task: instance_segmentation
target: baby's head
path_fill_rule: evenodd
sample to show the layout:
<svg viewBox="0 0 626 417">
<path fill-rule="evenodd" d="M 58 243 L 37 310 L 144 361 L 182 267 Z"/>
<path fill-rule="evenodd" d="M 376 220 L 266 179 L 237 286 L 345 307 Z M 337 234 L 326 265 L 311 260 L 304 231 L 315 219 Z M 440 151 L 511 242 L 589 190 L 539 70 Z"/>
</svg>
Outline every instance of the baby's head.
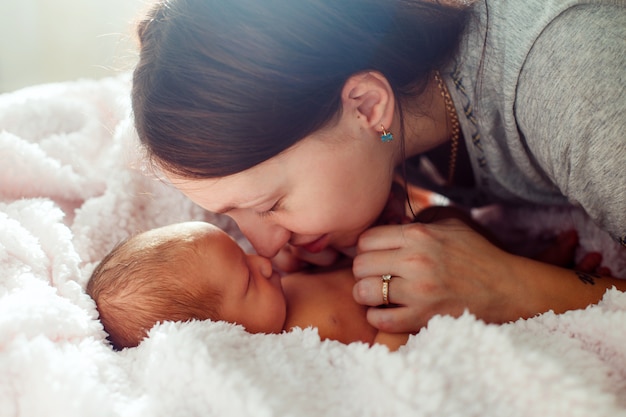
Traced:
<svg viewBox="0 0 626 417">
<path fill-rule="evenodd" d="M 282 330 L 286 313 L 286 305 L 280 282 L 280 276 L 273 270 L 270 260 L 256 255 L 246 254 L 228 234 L 216 227 L 204 222 L 185 222 L 155 229 L 136 235 L 116 246 L 95 269 L 87 285 L 87 292 L 96 302 L 101 321 L 115 349 L 137 346 L 154 324 L 165 321 L 210 320 L 223 320 L 240 324 L 253 333 L 276 333 Z"/>
</svg>

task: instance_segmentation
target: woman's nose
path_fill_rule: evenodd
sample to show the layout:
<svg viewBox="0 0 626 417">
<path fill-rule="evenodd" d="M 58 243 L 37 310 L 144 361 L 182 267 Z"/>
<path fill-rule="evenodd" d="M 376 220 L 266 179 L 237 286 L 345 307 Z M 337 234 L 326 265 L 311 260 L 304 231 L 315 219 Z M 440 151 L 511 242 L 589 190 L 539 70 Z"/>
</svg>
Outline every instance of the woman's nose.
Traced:
<svg viewBox="0 0 626 417">
<path fill-rule="evenodd" d="M 278 252 L 289 240 L 291 236 L 291 232 L 280 225 L 259 219 L 257 214 L 252 211 L 249 212 L 241 210 L 236 212 L 228 213 L 235 221 L 242 232 L 246 237 L 259 255 L 268 258 L 273 258 Z"/>
</svg>

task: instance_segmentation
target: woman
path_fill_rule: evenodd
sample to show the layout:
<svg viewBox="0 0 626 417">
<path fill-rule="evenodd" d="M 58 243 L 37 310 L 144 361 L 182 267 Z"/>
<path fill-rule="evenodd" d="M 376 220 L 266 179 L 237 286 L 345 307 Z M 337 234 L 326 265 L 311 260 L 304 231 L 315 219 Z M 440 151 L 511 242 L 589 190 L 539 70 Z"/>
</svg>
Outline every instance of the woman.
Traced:
<svg viewBox="0 0 626 417">
<path fill-rule="evenodd" d="M 232 216 L 260 255 L 274 258 L 283 270 L 295 269 L 294 257 L 319 264 L 333 263 L 336 251 L 352 253 L 356 244 L 354 298 L 369 307 L 368 320 L 379 329 L 392 332 L 415 332 L 435 314 L 459 315 L 466 309 L 488 322 L 505 322 L 551 310 L 560 312 L 596 303 L 610 286 L 626 289 L 623 281 L 561 268 L 505 253 L 463 223 L 453 220 L 372 227 L 386 205 L 394 174 L 438 192 L 465 206 L 476 206 L 494 202 L 581 206 L 603 228 L 624 244 L 626 239 L 625 96 L 624 92 L 626 11 L 622 2 L 542 1 L 511 2 L 487 0 L 475 4 L 400 0 L 213 1 L 205 0 L 171 0 L 156 5 L 139 27 L 142 54 L 133 78 L 133 107 L 138 133 L 152 160 L 176 187 L 205 209 Z M 396 308 L 378 308 L 382 304 L 391 303 Z"/>
</svg>

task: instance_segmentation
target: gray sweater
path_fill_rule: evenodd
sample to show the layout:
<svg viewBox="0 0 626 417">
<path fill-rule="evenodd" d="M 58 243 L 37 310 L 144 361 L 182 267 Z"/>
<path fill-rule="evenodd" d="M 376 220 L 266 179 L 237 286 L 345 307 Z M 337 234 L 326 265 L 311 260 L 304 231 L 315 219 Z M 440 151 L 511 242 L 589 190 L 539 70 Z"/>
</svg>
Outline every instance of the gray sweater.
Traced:
<svg viewBox="0 0 626 417">
<path fill-rule="evenodd" d="M 582 207 L 597 224 L 626 246 L 626 1 L 527 0 L 484 0 L 475 4 L 476 13 L 469 26 L 457 58 L 443 74 L 455 104 L 478 188 L 472 190 L 448 189 L 430 185 L 436 191 L 472 205 L 505 202 L 516 204 L 573 205 Z"/>
</svg>

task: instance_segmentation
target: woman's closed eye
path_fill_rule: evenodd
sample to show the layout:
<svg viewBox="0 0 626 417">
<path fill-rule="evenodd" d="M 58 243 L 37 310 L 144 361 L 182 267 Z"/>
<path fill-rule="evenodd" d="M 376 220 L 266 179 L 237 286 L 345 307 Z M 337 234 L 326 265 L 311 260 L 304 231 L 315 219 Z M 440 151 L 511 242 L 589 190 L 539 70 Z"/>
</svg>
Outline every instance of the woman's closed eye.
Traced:
<svg viewBox="0 0 626 417">
<path fill-rule="evenodd" d="M 278 200 L 270 209 L 260 212 L 258 212 L 258 215 L 263 218 L 264 217 L 268 217 L 270 216 L 280 209 L 280 206 L 281 200 Z"/>
</svg>

